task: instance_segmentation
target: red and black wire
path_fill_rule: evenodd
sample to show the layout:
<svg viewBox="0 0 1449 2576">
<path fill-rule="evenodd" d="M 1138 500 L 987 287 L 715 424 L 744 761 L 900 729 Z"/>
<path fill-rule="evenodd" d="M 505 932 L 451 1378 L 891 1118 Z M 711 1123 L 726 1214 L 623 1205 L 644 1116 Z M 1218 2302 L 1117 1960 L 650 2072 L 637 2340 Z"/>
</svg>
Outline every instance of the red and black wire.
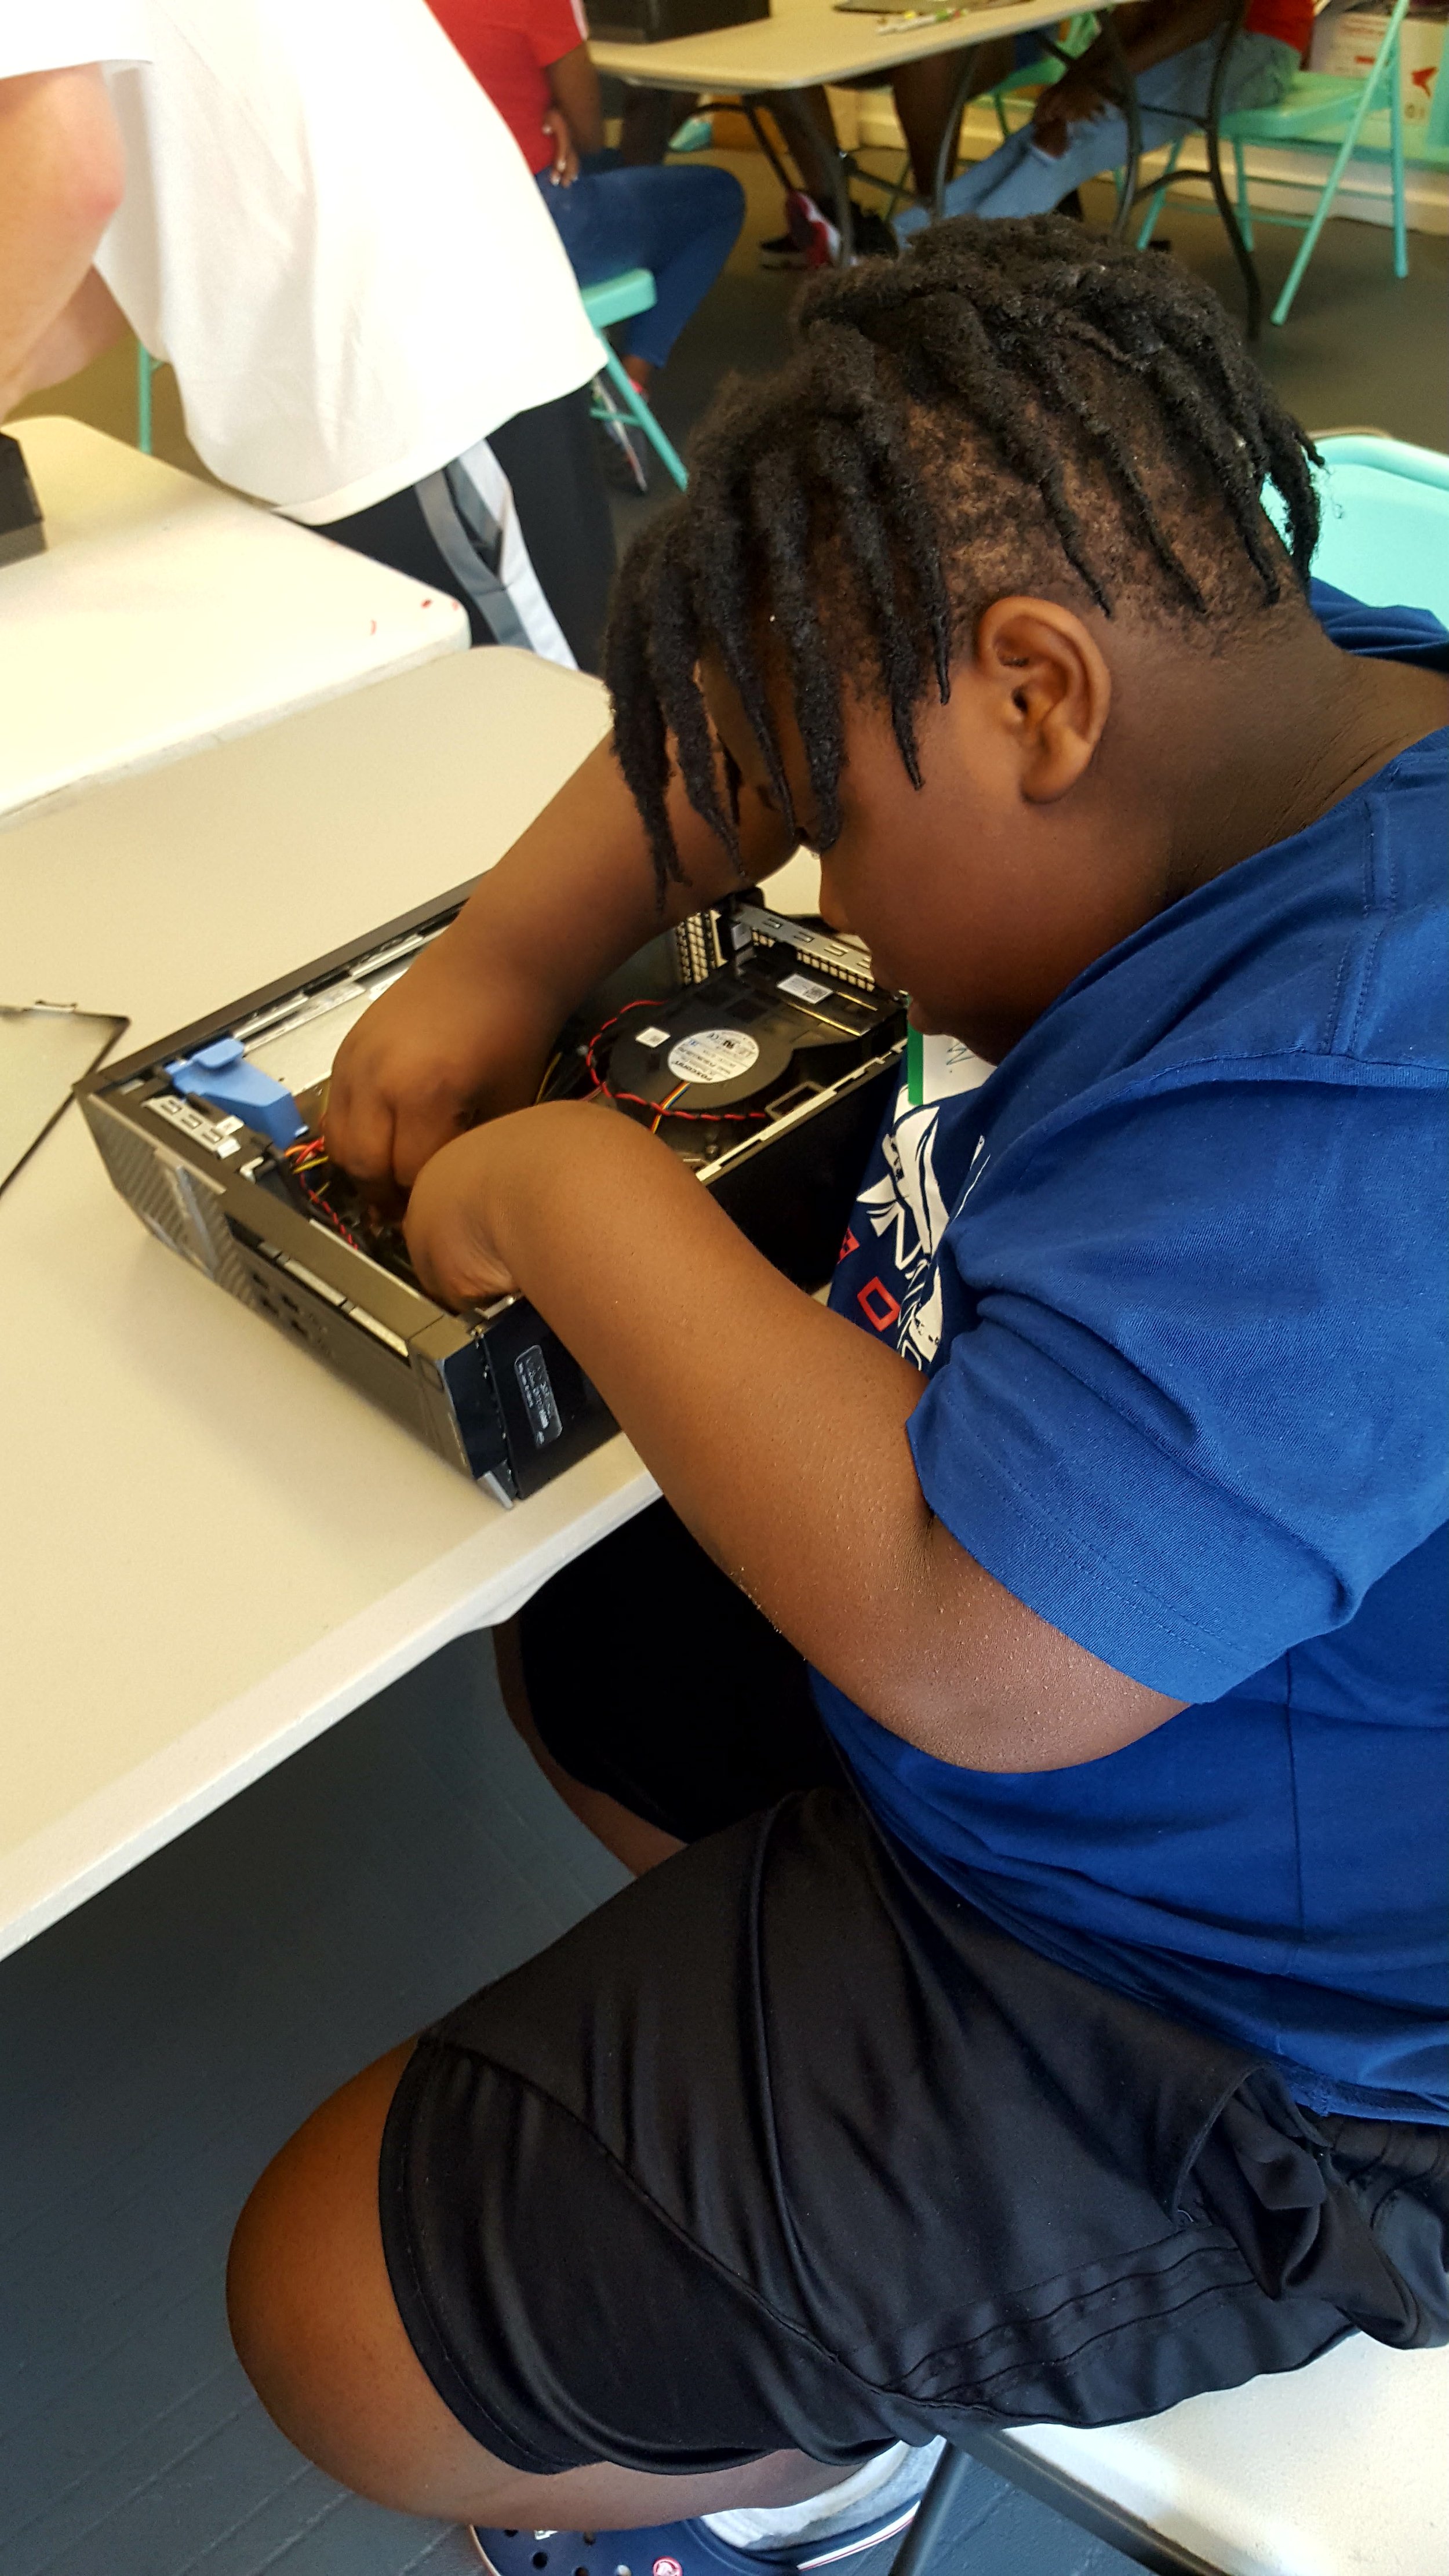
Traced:
<svg viewBox="0 0 1449 2576">
<path fill-rule="evenodd" d="M 325 1196 L 307 1177 L 309 1172 L 329 1163 L 326 1148 L 320 1137 L 304 1137 L 285 1151 L 282 1158 L 284 1168 L 295 1181 L 311 1206 L 352 1248 L 361 1251 L 365 1249 Z"/>
</svg>

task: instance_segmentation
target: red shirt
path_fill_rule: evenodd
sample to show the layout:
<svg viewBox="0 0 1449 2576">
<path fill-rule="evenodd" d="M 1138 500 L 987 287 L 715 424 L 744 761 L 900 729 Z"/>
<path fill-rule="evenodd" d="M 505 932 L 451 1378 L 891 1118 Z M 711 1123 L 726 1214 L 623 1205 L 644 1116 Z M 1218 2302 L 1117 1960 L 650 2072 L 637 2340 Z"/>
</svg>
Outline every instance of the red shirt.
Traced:
<svg viewBox="0 0 1449 2576">
<path fill-rule="evenodd" d="M 1260 33 L 1287 43 L 1303 58 L 1306 54 L 1312 37 L 1314 21 L 1313 0 L 1251 0 L 1244 19 L 1244 33 Z"/>
<path fill-rule="evenodd" d="M 542 117 L 552 103 L 547 68 L 587 40 L 587 29 L 578 0 L 430 0 L 434 15 L 511 130 L 532 173 L 542 170 L 553 159 L 553 143 L 542 127 Z"/>
</svg>

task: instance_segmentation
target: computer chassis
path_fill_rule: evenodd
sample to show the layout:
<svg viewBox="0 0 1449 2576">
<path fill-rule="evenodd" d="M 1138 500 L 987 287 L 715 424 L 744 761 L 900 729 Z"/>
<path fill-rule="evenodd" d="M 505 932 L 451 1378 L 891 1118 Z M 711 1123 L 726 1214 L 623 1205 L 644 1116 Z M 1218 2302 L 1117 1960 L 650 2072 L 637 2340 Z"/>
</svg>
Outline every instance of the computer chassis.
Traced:
<svg viewBox="0 0 1449 2576">
<path fill-rule="evenodd" d="M 596 1390 L 544 1320 L 519 1296 L 460 1317 L 437 1306 L 414 1278 L 401 1232 L 381 1220 L 326 1157 L 321 1134 L 331 1062 L 346 1030 L 452 920 L 472 888 L 463 886 L 81 1082 L 76 1093 L 115 1187 L 158 1238 L 274 1327 L 296 1338 L 506 1507 L 533 1492 L 616 1428 Z M 876 988 L 859 944 L 734 898 L 652 942 L 563 1032 L 539 1097 L 581 1096 L 596 1090 L 662 1135 L 758 1249 L 803 1288 L 828 1278 L 871 1146 L 897 1081 L 906 1028 L 901 997 Z"/>
</svg>

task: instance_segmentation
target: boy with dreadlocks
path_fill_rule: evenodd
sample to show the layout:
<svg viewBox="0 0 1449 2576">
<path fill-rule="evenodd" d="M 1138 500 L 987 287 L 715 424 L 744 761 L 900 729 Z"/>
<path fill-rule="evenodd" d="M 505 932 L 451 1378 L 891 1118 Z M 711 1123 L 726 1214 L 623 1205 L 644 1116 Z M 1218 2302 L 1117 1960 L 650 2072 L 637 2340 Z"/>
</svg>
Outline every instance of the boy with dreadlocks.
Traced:
<svg viewBox="0 0 1449 2576">
<path fill-rule="evenodd" d="M 1441 848 L 1449 639 L 1431 617 L 1304 593 L 1317 528 L 1310 453 L 1204 289 L 1178 270 L 1053 219 L 939 228 L 902 262 L 826 277 L 805 297 L 790 365 L 720 404 L 685 499 L 631 553 L 613 613 L 614 734 L 359 1030 L 333 1078 L 332 1149 L 376 1186 L 403 1185 L 418 1272 L 450 1303 L 522 1288 L 595 1379 L 668 1497 L 546 1589 L 504 1655 L 511 1706 L 552 1779 L 640 1879 L 597 1916 L 333 2096 L 257 2185 L 232 2250 L 233 2330 L 264 2402 L 313 2459 L 391 2505 L 474 2522 L 494 2569 L 702 2571 L 833 2563 L 902 2526 L 937 2440 L 983 2423 L 1116 2421 L 1310 2359 L 1355 2325 L 1394 2346 L 1445 2340 L 1449 2138 L 1443 2047 L 1443 1304 L 1434 1241 L 1444 1064 Z M 607 1110 L 531 1101 L 554 1029 L 597 976 L 669 920 L 780 864 L 800 836 L 821 851 L 823 906 L 911 996 L 935 1075 L 920 1107 L 903 1098 L 865 1182 L 827 1311 L 771 1271 L 657 1138 Z"/>
</svg>

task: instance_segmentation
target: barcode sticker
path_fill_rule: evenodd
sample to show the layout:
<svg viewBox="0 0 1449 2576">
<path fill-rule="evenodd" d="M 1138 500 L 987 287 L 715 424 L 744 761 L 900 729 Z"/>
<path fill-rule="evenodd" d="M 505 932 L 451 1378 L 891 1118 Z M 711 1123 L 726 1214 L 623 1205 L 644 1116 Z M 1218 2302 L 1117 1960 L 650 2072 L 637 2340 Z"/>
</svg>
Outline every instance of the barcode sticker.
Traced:
<svg viewBox="0 0 1449 2576">
<path fill-rule="evenodd" d="M 830 987 L 796 972 L 779 980 L 779 990 L 809 1004 L 817 1004 L 832 997 Z"/>
<path fill-rule="evenodd" d="M 651 1025 L 643 1029 L 633 1032 L 636 1041 L 640 1046 L 651 1050 L 656 1049 L 666 1043 L 670 1034 L 667 1028 Z"/>
</svg>

